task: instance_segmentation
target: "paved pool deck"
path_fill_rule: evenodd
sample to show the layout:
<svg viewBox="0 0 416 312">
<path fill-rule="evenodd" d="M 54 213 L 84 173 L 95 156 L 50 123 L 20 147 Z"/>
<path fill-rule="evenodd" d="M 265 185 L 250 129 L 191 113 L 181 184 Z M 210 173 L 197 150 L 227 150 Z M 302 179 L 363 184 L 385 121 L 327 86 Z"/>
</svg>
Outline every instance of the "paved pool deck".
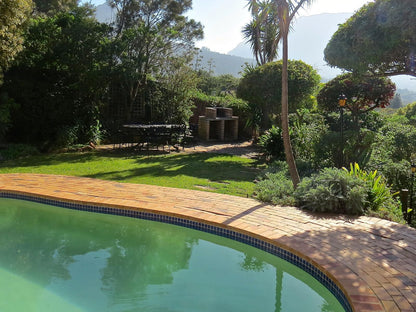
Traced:
<svg viewBox="0 0 416 312">
<path fill-rule="evenodd" d="M 3 191 L 51 199 L 58 199 L 70 202 L 144 211 L 167 215 L 175 216 L 234 230 L 270 242 L 307 260 L 327 274 L 345 293 L 355 311 L 416 311 L 416 230 L 406 226 L 375 218 L 365 217 L 350 217 L 308 213 L 295 208 L 267 205 L 253 199 L 243 198 L 206 192 L 160 187 L 147 185 L 127 184 L 84 178 L 30 174 L 2 174 L 0 178 L 0 192 Z"/>
</svg>

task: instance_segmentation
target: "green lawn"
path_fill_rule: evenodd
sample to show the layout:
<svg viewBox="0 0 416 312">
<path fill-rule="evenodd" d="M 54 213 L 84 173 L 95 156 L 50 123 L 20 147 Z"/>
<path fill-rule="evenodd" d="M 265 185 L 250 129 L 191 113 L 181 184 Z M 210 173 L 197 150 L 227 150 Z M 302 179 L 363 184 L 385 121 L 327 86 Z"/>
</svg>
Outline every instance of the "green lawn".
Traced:
<svg viewBox="0 0 416 312">
<path fill-rule="evenodd" d="M 129 183 L 138 183 L 198 190 L 203 190 L 240 196 L 251 196 L 254 189 L 254 180 L 263 166 L 255 160 L 228 155 L 222 155 L 207 153 L 176 153 L 165 155 L 138 155 L 127 152 L 113 151 L 94 151 L 96 152 L 40 155 L 0 162 L 0 173 L 35 173 L 65 175 L 87 177 Z"/>
</svg>

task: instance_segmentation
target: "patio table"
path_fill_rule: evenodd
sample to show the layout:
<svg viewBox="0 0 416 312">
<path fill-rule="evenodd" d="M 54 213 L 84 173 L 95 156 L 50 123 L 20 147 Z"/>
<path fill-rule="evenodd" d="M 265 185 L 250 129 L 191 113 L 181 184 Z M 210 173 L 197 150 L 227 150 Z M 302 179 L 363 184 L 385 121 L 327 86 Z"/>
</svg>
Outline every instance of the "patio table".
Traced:
<svg viewBox="0 0 416 312">
<path fill-rule="evenodd" d="M 122 126 L 122 127 L 134 144 L 140 149 L 145 146 L 148 150 L 151 145 L 158 147 L 161 146 L 175 146 L 175 144 L 179 143 L 186 130 L 186 126 L 177 124 L 126 124 Z"/>
</svg>

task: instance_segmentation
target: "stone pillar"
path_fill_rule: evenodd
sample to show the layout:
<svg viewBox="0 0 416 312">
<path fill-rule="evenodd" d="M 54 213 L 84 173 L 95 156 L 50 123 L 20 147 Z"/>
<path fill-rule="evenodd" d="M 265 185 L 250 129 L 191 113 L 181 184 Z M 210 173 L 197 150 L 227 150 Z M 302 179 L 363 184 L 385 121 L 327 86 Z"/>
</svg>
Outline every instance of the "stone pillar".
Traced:
<svg viewBox="0 0 416 312">
<path fill-rule="evenodd" d="M 199 118 L 198 129 L 198 134 L 201 139 L 204 140 L 208 141 L 209 139 L 210 127 L 210 123 L 208 119 L 204 116 L 200 116 Z"/>
</svg>

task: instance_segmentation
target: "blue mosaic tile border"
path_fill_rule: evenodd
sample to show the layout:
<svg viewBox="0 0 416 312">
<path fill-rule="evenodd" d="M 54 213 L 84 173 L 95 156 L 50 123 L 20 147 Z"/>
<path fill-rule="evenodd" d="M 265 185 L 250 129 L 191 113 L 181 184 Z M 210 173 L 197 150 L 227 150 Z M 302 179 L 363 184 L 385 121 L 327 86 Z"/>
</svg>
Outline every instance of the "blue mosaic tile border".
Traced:
<svg viewBox="0 0 416 312">
<path fill-rule="evenodd" d="M 155 221 L 171 224 L 202 231 L 231 239 L 249 245 L 267 252 L 283 259 L 305 271 L 311 275 L 329 290 L 337 299 L 344 308 L 346 312 L 353 312 L 352 308 L 347 298 L 340 288 L 326 275 L 323 272 L 307 261 L 290 252 L 272 244 L 250 236 L 227 229 L 194 221 L 176 217 L 146 212 L 100 206 L 87 205 L 37 197 L 33 196 L 18 194 L 10 192 L 0 192 L 0 198 L 6 198 L 24 200 L 76 210 L 116 215 Z"/>
</svg>

